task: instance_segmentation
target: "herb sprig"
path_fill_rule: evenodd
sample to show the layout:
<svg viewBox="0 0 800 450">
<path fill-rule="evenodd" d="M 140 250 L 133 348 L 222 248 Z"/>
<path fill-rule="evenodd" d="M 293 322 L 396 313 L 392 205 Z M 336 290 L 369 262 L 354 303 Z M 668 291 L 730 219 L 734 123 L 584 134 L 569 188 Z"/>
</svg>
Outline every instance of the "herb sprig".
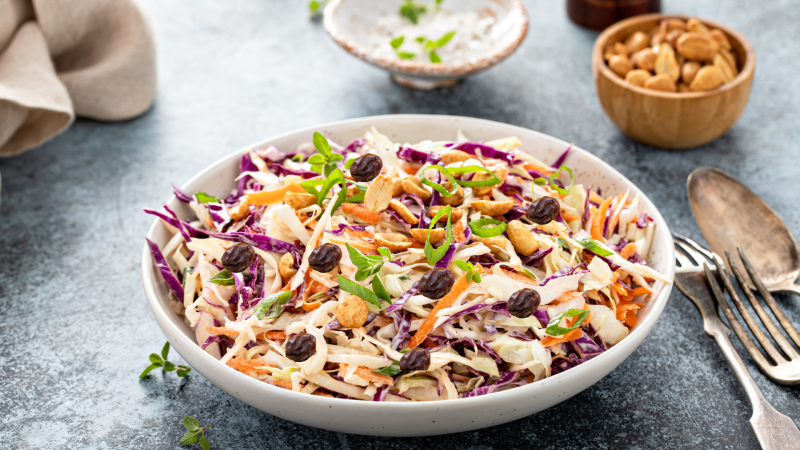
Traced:
<svg viewBox="0 0 800 450">
<path fill-rule="evenodd" d="M 394 376 L 400 373 L 401 371 L 400 367 L 399 362 L 392 360 L 392 365 L 382 368 L 378 370 L 373 370 L 373 372 L 379 373 L 390 376 Z"/>
<path fill-rule="evenodd" d="M 438 49 L 443 47 L 450 42 L 450 41 L 456 33 L 456 31 L 450 31 L 435 41 L 423 36 L 416 37 L 416 41 L 422 45 L 424 52 L 429 54 L 429 58 L 432 63 L 442 63 L 441 58 L 436 51 Z"/>
<path fill-rule="evenodd" d="M 166 342 L 160 354 L 152 353 L 149 358 L 151 365 L 145 368 L 139 377 L 139 378 L 143 378 L 149 374 L 153 370 L 161 367 L 164 372 L 176 371 L 178 377 L 182 378 L 189 374 L 191 367 L 184 365 L 177 365 L 167 360 L 168 355 L 170 348 L 170 343 Z"/>
<path fill-rule="evenodd" d="M 589 309 L 570 309 L 557 315 L 550 320 L 546 328 L 546 333 L 552 336 L 561 336 L 579 327 L 589 314 Z M 569 328 L 562 328 L 559 324 L 564 317 L 572 318 L 570 317 L 578 317 Z"/>
<path fill-rule="evenodd" d="M 212 196 L 201 191 L 197 191 L 195 195 L 196 199 L 200 202 L 206 204 L 219 202 L 219 198 L 217 197 Z"/>
<path fill-rule="evenodd" d="M 350 258 L 354 265 L 358 268 L 354 277 L 356 281 L 362 281 L 368 278 L 369 276 L 374 275 L 371 283 L 372 287 L 372 291 L 348 279 L 338 276 L 339 280 L 340 288 L 345 291 L 358 296 L 380 307 L 380 302 L 385 301 L 391 304 L 391 298 L 387 291 L 378 274 L 384 263 L 392 260 L 392 254 L 386 247 L 381 247 L 377 250 L 381 255 L 365 255 L 348 243 L 347 242 L 346 246 Z"/>
<path fill-rule="evenodd" d="M 182 445 L 190 445 L 198 442 L 202 450 L 210 450 L 210 444 L 204 434 L 211 426 L 202 427 L 200 421 L 190 416 L 185 416 L 183 423 L 184 426 L 187 430 L 186 434 L 179 440 Z"/>
<path fill-rule="evenodd" d="M 479 273 L 472 263 L 467 262 L 459 260 L 456 260 L 455 263 L 460 269 L 466 271 L 466 279 L 469 283 L 470 279 L 476 283 L 481 283 L 481 278 Z"/>
<path fill-rule="evenodd" d="M 232 274 L 228 269 L 224 269 L 214 275 L 208 279 L 209 282 L 217 284 L 223 286 L 231 286 L 235 285 L 235 281 Z"/>
<path fill-rule="evenodd" d="M 347 181 L 337 164 L 345 158 L 341 154 L 333 152 L 329 143 L 325 137 L 316 131 L 313 136 L 313 144 L 319 153 L 310 156 L 308 160 L 312 171 L 322 174 L 326 178 L 320 179 L 303 181 L 300 185 L 310 194 L 317 197 L 317 205 L 322 207 L 322 202 L 326 199 L 335 185 L 339 184 L 341 188 L 336 198 L 332 212 L 336 211 L 344 202 L 355 203 L 363 202 L 367 187 L 354 183 L 350 183 L 360 191 L 347 199 Z M 345 164 L 346 170 L 351 165 L 353 160 L 348 160 Z"/>
</svg>

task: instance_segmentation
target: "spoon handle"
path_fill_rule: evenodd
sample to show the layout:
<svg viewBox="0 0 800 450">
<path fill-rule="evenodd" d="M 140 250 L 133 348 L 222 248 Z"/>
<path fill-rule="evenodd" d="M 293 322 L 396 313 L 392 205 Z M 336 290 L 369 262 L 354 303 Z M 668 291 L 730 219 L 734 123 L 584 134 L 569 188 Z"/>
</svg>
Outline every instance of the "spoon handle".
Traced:
<svg viewBox="0 0 800 450">
<path fill-rule="evenodd" d="M 791 283 L 787 283 L 776 287 L 769 290 L 772 292 L 790 292 L 800 296 L 800 288 L 797 284 Z"/>
</svg>

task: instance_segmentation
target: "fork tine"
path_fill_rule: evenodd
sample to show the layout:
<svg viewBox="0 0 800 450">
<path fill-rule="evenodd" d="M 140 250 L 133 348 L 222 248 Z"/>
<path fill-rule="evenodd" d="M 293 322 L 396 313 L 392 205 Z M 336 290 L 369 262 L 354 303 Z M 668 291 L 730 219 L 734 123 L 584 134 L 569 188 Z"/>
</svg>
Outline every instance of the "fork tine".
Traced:
<svg viewBox="0 0 800 450">
<path fill-rule="evenodd" d="M 683 242 L 689 245 L 696 250 L 705 256 L 709 260 L 713 261 L 713 253 L 697 243 L 697 242 L 689 238 L 679 234 L 673 232 L 673 236 L 679 239 Z"/>
<path fill-rule="evenodd" d="M 684 255 L 681 252 L 679 248 L 676 248 L 675 254 L 676 258 L 676 259 L 680 265 L 681 268 L 688 268 L 694 266 L 690 260 Z"/>
<path fill-rule="evenodd" d="M 719 270 L 722 282 L 745 322 L 756 339 L 761 345 L 769 356 L 777 363 L 785 362 L 785 358 L 780 354 L 761 329 L 747 309 L 730 281 L 730 276 L 727 269 Z M 747 292 L 746 284 L 742 284 L 743 291 Z"/>
<path fill-rule="evenodd" d="M 679 240 L 674 241 L 676 246 L 680 247 L 681 250 L 693 259 L 698 266 L 702 264 L 707 261 L 705 257 L 700 253 L 691 248 L 690 246 Z"/>
<path fill-rule="evenodd" d="M 785 315 L 771 294 L 766 288 L 758 275 L 740 247 L 737 247 L 739 255 L 747 272 L 761 295 L 781 325 L 796 345 L 800 346 L 800 334 Z"/>
<path fill-rule="evenodd" d="M 716 278 L 709 268 L 708 263 L 703 264 L 708 283 L 711 288 L 712 292 L 729 323 L 731 327 L 751 357 L 761 368 L 772 367 L 750 338 L 741 323 L 737 320 L 717 282 Z M 718 265 L 718 274 L 726 270 Z M 736 294 L 732 292 L 731 294 L 732 298 Z"/>
<path fill-rule="evenodd" d="M 800 357 L 796 351 L 777 328 L 769 317 L 761 304 L 754 295 L 752 291 L 748 287 L 743 275 L 736 264 L 733 261 L 730 254 L 726 251 L 726 257 L 728 260 L 728 268 L 733 272 L 734 276 L 739 283 L 745 295 L 763 324 L 775 341 L 783 350 L 786 355 L 791 359 L 795 359 Z"/>
</svg>

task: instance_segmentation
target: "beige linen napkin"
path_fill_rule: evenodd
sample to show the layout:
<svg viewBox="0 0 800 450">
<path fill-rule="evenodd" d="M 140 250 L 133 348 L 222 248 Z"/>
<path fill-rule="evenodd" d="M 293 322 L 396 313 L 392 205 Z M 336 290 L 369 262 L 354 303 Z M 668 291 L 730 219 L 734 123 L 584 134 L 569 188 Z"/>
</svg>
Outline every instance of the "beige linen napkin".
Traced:
<svg viewBox="0 0 800 450">
<path fill-rule="evenodd" d="M 152 103 L 156 85 L 155 50 L 152 35 L 145 17 L 134 0 L 0 0 L 0 156 L 9 156 L 36 147 L 67 128 L 76 115 L 106 121 L 130 119 L 146 111 Z"/>
</svg>

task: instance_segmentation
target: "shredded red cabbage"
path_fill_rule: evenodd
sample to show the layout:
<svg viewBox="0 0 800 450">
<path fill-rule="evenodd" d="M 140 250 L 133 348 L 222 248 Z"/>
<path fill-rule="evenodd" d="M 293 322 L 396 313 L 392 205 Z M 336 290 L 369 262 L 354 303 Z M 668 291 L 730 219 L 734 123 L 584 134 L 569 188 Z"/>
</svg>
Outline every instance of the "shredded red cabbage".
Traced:
<svg viewBox="0 0 800 450">
<path fill-rule="evenodd" d="M 447 145 L 448 146 L 455 150 L 460 150 L 473 155 L 477 154 L 476 150 L 480 150 L 482 157 L 496 159 L 505 160 L 512 167 L 516 162 L 513 154 L 501 151 L 484 144 L 473 142 L 462 142 L 460 143 L 455 143 Z"/>
<path fill-rule="evenodd" d="M 398 149 L 397 154 L 399 158 L 413 163 L 424 164 L 437 164 L 441 161 L 441 157 L 439 155 L 432 153 L 428 153 L 416 150 L 410 147 L 404 146 Z"/>
<path fill-rule="evenodd" d="M 525 265 L 537 267 L 541 265 L 545 256 L 552 252 L 554 247 L 551 247 L 547 249 L 539 249 L 530 255 L 521 260 L 524 266 Z"/>
<path fill-rule="evenodd" d="M 182 202 L 188 203 L 194 200 L 193 196 L 190 195 L 173 184 L 173 192 L 177 199 Z"/>
<path fill-rule="evenodd" d="M 178 301 L 182 301 L 184 297 L 184 291 L 180 282 L 170 268 L 158 245 L 146 237 L 146 241 L 157 267 L 168 287 Z"/>
<path fill-rule="evenodd" d="M 567 149 L 563 152 L 551 166 L 552 167 L 557 169 L 563 165 L 569 154 L 571 149 L 573 148 L 573 144 L 570 144 Z"/>
</svg>

